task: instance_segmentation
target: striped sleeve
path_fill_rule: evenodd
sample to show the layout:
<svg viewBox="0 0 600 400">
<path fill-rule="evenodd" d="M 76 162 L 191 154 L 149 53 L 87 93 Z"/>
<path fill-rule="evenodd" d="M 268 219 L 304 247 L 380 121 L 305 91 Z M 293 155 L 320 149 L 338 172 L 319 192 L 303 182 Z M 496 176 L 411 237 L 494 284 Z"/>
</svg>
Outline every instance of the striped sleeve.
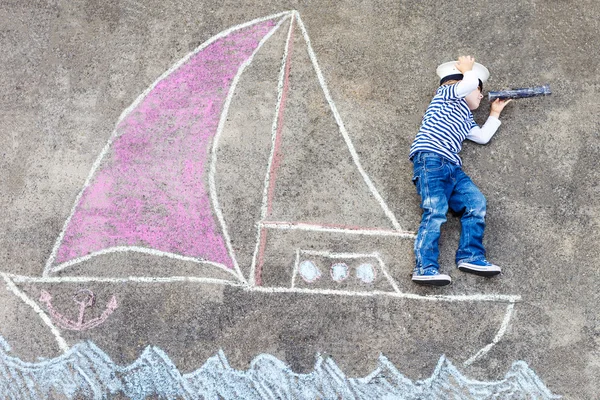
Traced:
<svg viewBox="0 0 600 400">
<path fill-rule="evenodd" d="M 456 84 L 450 85 L 441 86 L 438 90 L 438 95 L 440 96 L 441 100 L 447 101 L 457 99 L 459 98 L 456 93 L 456 88 L 458 84 L 457 82 Z"/>
</svg>

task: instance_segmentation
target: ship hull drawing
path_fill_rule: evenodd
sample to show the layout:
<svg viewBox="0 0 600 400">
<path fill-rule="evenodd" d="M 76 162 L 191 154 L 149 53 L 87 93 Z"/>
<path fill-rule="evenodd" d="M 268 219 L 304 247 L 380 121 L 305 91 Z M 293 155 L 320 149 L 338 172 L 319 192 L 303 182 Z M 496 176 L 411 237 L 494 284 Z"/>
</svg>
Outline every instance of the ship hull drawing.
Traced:
<svg viewBox="0 0 600 400">
<path fill-rule="evenodd" d="M 286 302 L 305 324 L 331 302 L 357 301 L 374 302 L 397 305 L 388 326 L 376 328 L 388 333 L 386 347 L 402 339 L 408 348 L 421 329 L 410 309 L 427 306 L 437 318 L 460 319 L 463 312 L 481 312 L 493 327 L 477 332 L 460 332 L 470 344 L 461 360 L 469 365 L 485 356 L 505 335 L 520 295 L 489 293 L 416 292 L 409 279 L 414 233 L 402 227 L 361 162 L 318 63 L 306 26 L 295 10 L 261 18 L 231 28 L 211 38 L 164 73 L 122 113 L 110 138 L 94 164 L 38 276 L 26 276 L 10 271 L 0 272 L 3 282 L 17 301 L 25 304 L 64 352 L 81 339 L 91 338 L 102 344 L 104 330 L 125 327 L 139 332 L 162 317 L 152 299 L 161 287 L 180 288 L 187 296 L 212 305 L 197 308 L 196 315 L 183 314 L 175 324 L 185 328 L 187 319 L 210 318 L 227 311 L 210 299 L 230 298 L 241 304 Z M 111 304 L 110 313 L 90 315 L 94 329 L 70 331 L 61 327 L 47 306 L 49 295 L 59 294 L 53 306 L 65 315 L 69 297 L 83 286 L 96 293 L 100 304 Z M 137 290 L 147 290 L 147 304 L 127 308 L 128 301 Z M 77 327 L 85 326 L 84 315 L 72 312 Z M 396 321 L 412 321 L 400 332 Z M 146 306 L 148 315 L 135 319 Z"/>
</svg>

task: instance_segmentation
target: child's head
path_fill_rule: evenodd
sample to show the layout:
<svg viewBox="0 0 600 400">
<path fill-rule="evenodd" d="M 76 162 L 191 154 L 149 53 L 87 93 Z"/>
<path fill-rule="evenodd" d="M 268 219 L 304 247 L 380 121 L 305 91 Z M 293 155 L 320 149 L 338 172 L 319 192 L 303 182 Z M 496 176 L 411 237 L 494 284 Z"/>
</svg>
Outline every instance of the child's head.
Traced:
<svg viewBox="0 0 600 400">
<path fill-rule="evenodd" d="M 470 110 L 474 110 L 478 108 L 483 97 L 482 92 L 483 88 L 483 84 L 489 77 L 489 72 L 486 67 L 478 63 L 473 63 L 473 70 L 478 78 L 479 82 L 478 88 L 474 90 L 465 97 L 465 100 Z M 447 85 L 456 83 L 463 79 L 463 74 L 457 69 L 457 65 L 455 61 L 451 61 L 439 65 L 436 71 L 437 75 L 441 78 L 440 85 Z"/>
<path fill-rule="evenodd" d="M 468 106 L 471 111 L 476 110 L 479 106 L 483 96 L 481 89 L 480 90 L 481 86 L 474 90 L 470 93 L 464 98 Z"/>
<path fill-rule="evenodd" d="M 480 78 L 478 88 L 474 90 L 470 93 L 464 98 L 468 106 L 471 111 L 475 110 L 478 108 L 483 97 L 482 90 L 483 83 Z M 458 83 L 462 78 L 462 74 L 453 76 L 442 78 L 440 85 L 450 85 Z"/>
</svg>

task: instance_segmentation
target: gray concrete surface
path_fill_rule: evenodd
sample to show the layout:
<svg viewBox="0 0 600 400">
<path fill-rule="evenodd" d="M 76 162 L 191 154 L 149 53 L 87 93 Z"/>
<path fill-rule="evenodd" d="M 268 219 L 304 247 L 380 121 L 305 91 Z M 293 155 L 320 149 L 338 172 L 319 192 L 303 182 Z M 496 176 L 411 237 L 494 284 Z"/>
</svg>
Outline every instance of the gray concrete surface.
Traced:
<svg viewBox="0 0 600 400">
<path fill-rule="evenodd" d="M 462 152 L 465 168 L 488 198 L 486 241 L 488 258 L 503 267 L 503 275 L 491 281 L 462 274 L 452 265 L 459 232 L 459 220 L 451 215 L 443 230 L 441 265 L 455 279 L 451 287 L 436 289 L 415 288 L 409 279 L 413 257 L 410 238 L 388 243 L 353 239 L 341 244 L 386 250 L 394 261 L 389 269 L 401 290 L 422 295 L 492 293 L 521 295 L 505 335 L 486 356 L 461 370 L 470 377 L 488 382 L 503 377 L 513 361 L 525 360 L 552 392 L 573 400 L 597 398 L 600 369 L 599 265 L 600 261 L 599 111 L 598 90 L 600 84 L 598 42 L 600 7 L 595 1 L 515 1 L 499 2 L 453 1 L 247 1 L 120 1 L 44 2 L 3 0 L 0 4 L 0 87 L 2 156 L 0 160 L 0 272 L 39 277 L 76 198 L 122 112 L 165 71 L 208 38 L 229 27 L 283 10 L 298 10 L 308 30 L 328 86 L 369 176 L 405 230 L 417 230 L 420 214 L 407 153 L 436 85 L 435 66 L 463 54 L 472 54 L 492 71 L 486 90 L 550 83 L 553 96 L 515 101 L 504 110 L 501 129 L 486 147 L 467 142 Z M 491 304 L 422 302 L 403 299 L 253 293 L 241 288 L 181 283 L 131 284 L 90 284 L 102 305 L 113 292 L 119 295 L 120 307 L 106 324 L 87 332 L 63 332 L 69 345 L 91 339 L 120 365 L 134 361 L 145 346 L 156 345 L 165 351 L 181 371 L 193 371 L 221 347 L 234 367 L 244 369 L 257 354 L 273 354 L 299 372 L 311 371 L 317 353 L 329 354 L 350 377 L 371 373 L 381 352 L 411 379 L 429 378 L 442 353 L 459 365 L 492 340 L 502 319 L 505 305 Z M 11 345 L 13 354 L 28 361 L 61 354 L 54 339 L 32 310 L 6 290 L 0 294 L 0 333 Z M 219 187 L 234 194 L 223 197 L 227 219 L 244 221 L 234 234 L 239 252 L 251 255 L 255 228 L 246 215 L 260 212 L 238 187 L 247 183 L 235 174 L 223 177 Z M 150 270 L 160 276 L 165 261 L 143 255 L 118 254 L 90 262 L 96 272 L 132 274 Z M 222 165 L 246 171 L 261 171 L 261 152 L 244 150 L 265 136 L 256 133 L 256 138 L 238 141 L 224 137 Z M 250 98 L 259 86 L 271 87 L 277 83 L 264 55 L 240 84 L 239 99 Z M 302 91 L 296 102 L 319 114 L 318 129 L 327 130 L 332 121 L 321 98 L 310 99 L 312 84 L 308 78 L 292 81 L 291 92 Z M 270 135 L 270 108 L 233 100 L 230 133 L 245 128 L 251 115 L 267 120 L 266 135 Z M 59 309 L 71 307 L 70 296 L 81 284 L 21 284 L 21 289 L 35 299 L 42 288 L 53 292 Z M 314 212 L 320 216 L 341 215 L 318 186 L 298 183 L 305 193 L 322 200 Z M 294 206 L 285 194 L 281 192 L 279 207 L 293 216 L 297 206 L 310 214 L 306 198 Z M 340 197 L 357 181 L 340 160 Z M 305 130 L 306 117 L 291 106 L 288 129 Z M 290 267 L 288 254 L 264 267 L 274 275 Z M 305 184 L 318 175 L 312 167 L 287 172 L 283 163 L 282 174 L 298 174 Z M 318 235 L 310 238 L 280 237 L 309 247 L 322 240 Z M 315 155 L 315 166 L 329 165 L 327 150 Z M 485 100 L 474 117 L 483 124 L 489 106 Z M 346 206 L 360 214 L 368 197 Z M 186 271 L 191 266 L 173 263 L 168 270 Z M 296 78 L 305 72 L 299 60 Z M 249 255 L 241 265 L 247 275 Z"/>
</svg>

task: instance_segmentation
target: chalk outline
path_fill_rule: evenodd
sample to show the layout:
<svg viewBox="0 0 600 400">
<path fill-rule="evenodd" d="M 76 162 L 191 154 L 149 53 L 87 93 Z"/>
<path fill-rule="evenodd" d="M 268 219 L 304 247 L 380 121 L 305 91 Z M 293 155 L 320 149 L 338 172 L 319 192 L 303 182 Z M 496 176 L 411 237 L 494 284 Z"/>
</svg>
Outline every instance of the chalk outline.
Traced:
<svg viewBox="0 0 600 400">
<path fill-rule="evenodd" d="M 322 289 L 307 289 L 283 287 L 259 287 L 241 283 L 237 281 L 230 281 L 219 279 L 188 276 L 154 277 L 133 276 L 121 278 L 86 276 L 37 277 L 8 273 L 0 272 L 3 276 L 7 276 L 10 280 L 16 283 L 79 283 L 89 282 L 120 283 L 128 282 L 137 283 L 174 283 L 181 282 L 218 284 L 242 288 L 246 291 L 253 291 L 267 293 L 280 293 L 284 292 L 295 293 L 312 293 L 328 295 L 344 295 L 352 297 L 389 297 L 416 300 L 458 302 L 476 302 L 517 303 L 523 299 L 520 295 L 483 294 L 461 295 L 421 295 L 412 293 L 385 291 L 355 292 L 342 290 Z"/>
<path fill-rule="evenodd" d="M 124 366 L 118 365 L 93 342 L 77 345 L 64 354 L 37 362 L 27 362 L 0 350 L 0 360 L 7 368 L 10 375 L 2 373 L 8 383 L 9 398 L 21 398 L 24 381 L 31 397 L 45 395 L 53 388 L 64 387 L 71 388 L 72 382 L 77 382 L 75 374 L 67 375 L 60 385 L 47 384 L 61 381 L 36 381 L 29 372 L 40 372 L 69 363 L 87 384 L 95 398 L 99 399 L 115 390 L 124 390 L 126 383 L 132 384 L 141 391 L 128 391 L 127 395 L 133 397 L 149 387 L 140 382 L 146 380 L 151 382 L 159 369 L 176 369 L 179 373 L 169 374 L 181 387 L 181 392 L 175 393 L 165 391 L 160 393 L 144 391 L 146 395 L 170 394 L 185 398 L 195 398 L 194 394 L 201 395 L 203 386 L 189 381 L 203 376 L 207 366 L 214 381 L 224 374 L 230 379 L 242 379 L 242 384 L 236 388 L 254 388 L 259 398 L 274 398 L 271 388 L 281 397 L 290 398 L 304 389 L 299 382 L 306 381 L 313 383 L 312 387 L 318 386 L 330 388 L 333 380 L 349 391 L 352 397 L 369 398 L 379 398 L 383 394 L 377 388 L 372 396 L 370 388 L 364 387 L 360 390 L 355 386 L 376 383 L 381 376 L 389 383 L 404 390 L 401 394 L 411 398 L 437 397 L 445 395 L 444 377 L 449 376 L 456 380 L 450 388 L 462 388 L 472 396 L 487 398 L 499 393 L 508 393 L 499 386 L 505 382 L 518 381 L 517 389 L 523 388 L 519 395 L 538 394 L 545 399 L 559 399 L 563 397 L 552 393 L 538 375 L 523 361 L 514 361 L 502 379 L 485 381 L 471 379 L 461 372 L 442 354 L 431 376 L 425 380 L 413 381 L 400 372 L 392 362 L 382 354 L 378 356 L 376 369 L 364 377 L 349 377 L 332 358 L 317 353 L 312 372 L 306 373 L 294 373 L 288 364 L 273 355 L 263 353 L 255 357 L 247 370 L 238 370 L 231 367 L 222 349 L 205 361 L 202 366 L 189 373 L 182 373 L 162 348 L 148 345 L 133 363 Z M 116 387 L 94 384 L 101 381 L 89 376 L 78 364 L 69 362 L 82 356 L 104 372 L 108 375 L 115 370 L 119 376 L 127 378 Z M 276 377 L 284 375 L 289 386 L 272 387 L 273 380 L 261 379 L 269 375 Z M 227 397 L 235 386 L 226 385 L 221 389 L 212 390 L 214 395 Z M 127 379 L 129 372 L 138 373 L 142 365 L 149 367 L 148 374 L 142 373 L 141 379 Z M 310 391 L 321 398 L 332 392 L 323 390 L 318 392 Z M 159 365 L 154 364 L 155 359 L 162 361 Z M 237 394 L 245 390 L 233 389 Z M 43 394 L 38 388 L 47 389 Z M 269 388 L 266 393 L 262 388 Z"/>
<path fill-rule="evenodd" d="M 291 284 L 291 288 L 295 288 L 295 280 L 298 272 L 299 266 L 299 254 L 300 250 L 299 247 L 296 251 L 296 255 L 295 260 L 294 267 L 293 271 Z"/>
<path fill-rule="evenodd" d="M 261 40 L 256 48 L 251 55 L 240 67 L 230 86 L 230 89 L 222 110 L 221 116 L 215 136 L 213 140 L 213 145 L 211 153 L 212 157 L 209 173 L 209 180 L 210 194 L 213 204 L 213 208 L 217 215 L 218 219 L 222 226 L 223 234 L 226 240 L 226 244 L 230 253 L 230 256 L 233 261 L 235 269 L 238 273 L 238 277 L 242 282 L 247 283 L 238 265 L 224 218 L 221 210 L 219 206 L 215 180 L 216 169 L 217 151 L 219 140 L 226 122 L 231 101 L 240 78 L 244 71 L 252 62 L 254 57 L 267 40 L 279 29 L 288 16 L 285 16 L 279 20 L 275 27 L 270 30 Z"/>
<path fill-rule="evenodd" d="M 372 236 L 390 236 L 415 239 L 416 235 L 414 232 L 393 230 L 389 229 L 353 227 L 316 224 L 301 222 L 275 221 L 263 221 L 258 223 L 263 227 L 266 228 L 282 230 L 300 230 L 312 232 L 326 232 Z"/>
<path fill-rule="evenodd" d="M 273 294 L 280 293 L 303 294 L 312 295 L 316 294 L 355 297 L 383 297 L 423 301 L 444 302 L 483 302 L 508 303 L 502 323 L 491 343 L 485 346 L 465 362 L 465 365 L 470 365 L 484 356 L 502 339 L 512 318 L 515 304 L 521 300 L 521 296 L 517 295 L 478 294 L 474 295 L 420 295 L 395 291 L 353 291 L 329 289 L 306 289 L 294 287 L 294 280 L 291 288 L 281 287 L 269 287 L 253 286 L 233 281 L 185 276 L 178 276 L 161 278 L 157 277 L 143 277 L 111 278 L 86 276 L 74 277 L 33 277 L 0 272 L 2 276 L 13 293 L 34 309 L 42 319 L 50 328 L 62 350 L 66 352 L 69 348 L 57 329 L 49 318 L 38 305 L 17 288 L 15 283 L 87 283 L 91 282 L 110 283 L 151 283 L 160 284 L 185 282 L 190 283 L 209 284 L 238 287 L 246 291 Z"/>
<path fill-rule="evenodd" d="M 222 279 L 190 276 L 173 276 L 167 277 L 145 276 L 134 276 L 119 278 L 96 276 L 83 276 L 35 277 L 3 273 L 9 277 L 14 283 L 81 283 L 136 283 L 152 283 L 163 284 L 184 282 L 210 284 L 238 287 L 245 287 L 248 286 L 237 281 L 230 281 Z"/>
<path fill-rule="evenodd" d="M 277 101 L 271 128 L 271 149 L 264 182 L 261 209 L 261 216 L 257 226 L 257 235 L 255 249 L 251 264 L 249 277 L 251 285 L 256 285 L 257 265 L 258 261 L 260 270 L 262 262 L 260 259 L 263 253 L 261 249 L 265 244 L 263 237 L 266 233 L 261 226 L 260 222 L 266 218 L 269 211 L 269 207 L 268 203 L 272 169 L 274 162 L 277 148 L 276 148 L 278 132 L 278 125 L 280 117 L 280 111 L 284 97 L 284 90 L 286 82 L 286 74 L 288 62 L 288 54 L 292 38 L 293 26 L 293 18 L 295 11 L 291 11 L 290 24 L 285 44 L 279 73 L 277 93 Z"/>
<path fill-rule="evenodd" d="M 236 86 L 242 71 L 249 65 L 257 51 L 272 34 L 277 31 L 285 19 L 293 15 L 293 11 L 286 11 L 255 19 L 251 21 L 234 26 L 219 33 L 210 38 L 187 55 L 166 71 L 152 84 L 141 94 L 137 98 L 129 107 L 122 112 L 116 124 L 112 134 L 107 143 L 94 163 L 90 172 L 82 188 L 77 196 L 69 216 L 66 220 L 53 248 L 50 256 L 47 261 L 42 275 L 47 276 L 64 263 L 54 267 L 51 266 L 55 259 L 58 249 L 62 243 L 67 228 L 74 214 L 83 194 L 90 184 L 102 161 L 110 149 L 113 143 L 120 135 L 117 129 L 119 125 L 146 97 L 156 86 L 159 83 L 184 64 L 192 57 L 217 40 L 222 38 L 233 32 L 265 21 L 282 17 L 278 24 L 260 41 L 258 46 L 247 61 L 238 69 L 238 73 L 231 84 Z M 232 249 L 222 215 L 219 210 L 215 210 L 222 225 L 223 232 L 226 239 L 226 244 L 240 281 L 245 282 L 245 279 L 239 268 L 234 254 L 232 254 Z M 217 133 L 222 130 L 224 121 L 227 113 L 222 111 Z M 231 89 L 228 94 L 226 102 L 228 107 L 234 92 Z M 213 208 L 218 207 L 218 202 L 212 196 L 212 189 L 211 192 L 211 201 Z M 211 162 L 211 172 L 213 167 Z M 210 171 L 209 173 L 209 183 L 210 181 Z"/>
<path fill-rule="evenodd" d="M 254 285 L 254 273 L 250 275 L 252 285 L 248 285 L 240 271 L 234 256 L 229 253 L 236 266 L 237 274 L 243 283 L 215 279 L 177 276 L 163 278 L 153 277 L 108 278 L 96 277 L 49 277 L 49 273 L 58 271 L 63 264 L 51 267 L 66 230 L 83 193 L 90 183 L 98 167 L 115 139 L 119 137 L 115 128 L 112 136 L 102 150 L 75 201 L 70 214 L 66 221 L 47 261 L 41 278 L 27 277 L 0 272 L 8 287 L 14 294 L 34 309 L 55 335 L 60 347 L 66 352 L 68 346 L 48 317 L 38 305 L 17 288 L 14 282 L 139 282 L 153 283 L 187 282 L 219 284 L 242 287 L 246 290 L 267 293 L 294 293 L 356 296 L 365 297 L 384 296 L 417 300 L 440 301 L 476 301 L 509 302 L 504 319 L 493 341 L 465 362 L 471 364 L 486 354 L 504 335 L 513 313 L 515 303 L 522 299 L 517 295 L 440 295 L 426 296 L 400 292 L 396 285 L 395 292 L 383 292 L 379 291 L 357 292 L 334 290 L 302 289 L 298 288 L 258 287 Z M 319 67 L 305 27 L 298 13 L 294 10 L 263 17 L 232 27 L 210 38 L 164 73 L 125 110 L 121 114 L 116 126 L 138 105 L 157 84 L 198 52 L 213 42 L 237 30 L 271 19 L 282 17 L 278 24 L 267 34 L 269 38 L 287 18 L 296 19 L 301 29 L 312 64 L 340 131 L 349 149 L 356 166 L 370 189 L 396 230 L 380 230 L 335 228 L 312 224 L 283 222 L 259 222 L 259 228 L 294 229 L 310 231 L 336 232 L 371 235 L 394 236 L 414 238 L 414 233 L 402 230 L 400 226 L 364 170 L 331 96 Z M 243 70 L 247 67 L 258 50 L 266 40 L 264 36 L 258 47 L 247 61 L 238 70 L 235 85 Z M 178 257 L 177 254 L 157 251 L 162 255 Z M 227 97 L 230 103 L 234 90 L 230 90 Z M 226 118 L 226 114 L 222 113 L 220 123 Z M 222 228 L 225 233 L 226 227 L 223 221 Z M 228 241 L 228 250 L 232 246 Z M 251 268 L 255 268 L 255 259 Z M 215 201 L 210 194 L 215 208 Z"/>
<path fill-rule="evenodd" d="M 9 290 L 26 304 L 30 306 L 35 312 L 50 329 L 58 344 L 60 349 L 64 352 L 68 352 L 69 347 L 65 340 L 61 335 L 59 330 L 53 323 L 51 319 L 42 309 L 38 304 L 17 287 L 8 274 L 0 272 L 0 274 L 5 282 L 8 290 Z"/>
<path fill-rule="evenodd" d="M 507 329 L 514 310 L 515 303 L 510 303 L 507 307 L 504 318 L 501 325 L 492 342 L 480 350 L 473 356 L 463 363 L 465 366 L 469 366 L 479 359 L 486 355 L 491 349 L 494 345 L 498 343 L 504 335 Z"/>
<path fill-rule="evenodd" d="M 59 272 L 64 269 L 73 266 L 97 256 L 121 252 L 136 252 L 148 254 L 156 256 L 166 257 L 180 260 L 193 262 L 199 264 L 208 264 L 219 268 L 237 277 L 238 277 L 238 274 L 230 268 L 222 264 L 206 260 L 199 258 L 182 256 L 174 253 L 166 252 L 150 248 L 135 246 L 114 246 L 116 247 L 111 247 L 91 253 L 85 256 L 80 257 L 58 265 L 51 269 L 50 272 L 55 273 Z"/>
<path fill-rule="evenodd" d="M 340 283 L 349 278 L 350 274 L 350 269 L 348 265 L 346 263 L 342 262 L 335 262 L 330 266 L 329 270 L 329 274 L 332 280 L 338 283 Z M 334 274 L 334 267 L 335 267 L 338 266 L 344 269 L 344 275 L 340 278 L 336 278 Z"/>
<path fill-rule="evenodd" d="M 278 125 L 280 118 L 280 109 L 284 95 L 284 87 L 286 83 L 286 73 L 289 67 L 288 52 L 290 48 L 290 42 L 293 30 L 293 20 L 295 19 L 300 27 L 307 51 L 323 93 L 335 119 L 336 123 L 350 153 L 354 163 L 371 193 L 375 198 L 393 226 L 399 237 L 415 238 L 415 233 L 404 231 L 401 227 L 393 214 L 363 168 L 360 160 L 326 84 L 313 49 L 306 29 L 298 12 L 294 10 L 291 12 L 292 18 L 281 63 L 278 86 L 278 101 L 276 106 L 272 128 L 272 143 L 263 192 L 263 203 L 261 209 L 261 219 L 258 223 L 256 245 L 249 277 L 252 285 L 260 284 L 260 275 L 262 264 L 262 257 L 266 239 L 265 224 L 263 224 L 269 212 L 270 206 L 268 202 L 269 194 L 272 184 L 272 166 L 275 161 L 279 132 Z M 355 229 L 351 233 L 358 234 L 371 230 Z M 319 225 L 311 225 L 316 229 L 328 229 Z M 351 230 L 338 229 L 337 231 L 349 232 Z M 306 228 L 310 224 L 304 224 Z"/>
<path fill-rule="evenodd" d="M 296 261 L 295 263 L 296 269 L 299 264 L 299 259 L 301 254 L 305 254 L 318 256 L 333 259 L 339 259 L 344 258 L 349 259 L 370 258 L 374 258 L 379 265 L 383 274 L 395 293 L 402 293 L 394 280 L 388 272 L 384 261 L 377 252 L 369 253 L 338 253 L 325 250 L 323 251 L 298 249 L 296 253 Z M 291 287 L 294 288 L 294 279 L 297 271 L 295 268 L 293 276 L 292 285 Z M 388 291 L 387 293 L 392 293 L 392 291 Z"/>
<path fill-rule="evenodd" d="M 331 95 L 320 68 L 305 26 L 298 13 L 294 11 L 295 17 L 302 32 L 302 35 L 307 46 L 307 50 L 321 87 L 341 133 L 350 152 L 353 160 L 363 179 L 379 203 L 385 214 L 391 222 L 393 227 L 398 231 L 403 231 L 400 225 L 380 194 L 363 168 L 358 155 L 351 140 Z"/>
</svg>

